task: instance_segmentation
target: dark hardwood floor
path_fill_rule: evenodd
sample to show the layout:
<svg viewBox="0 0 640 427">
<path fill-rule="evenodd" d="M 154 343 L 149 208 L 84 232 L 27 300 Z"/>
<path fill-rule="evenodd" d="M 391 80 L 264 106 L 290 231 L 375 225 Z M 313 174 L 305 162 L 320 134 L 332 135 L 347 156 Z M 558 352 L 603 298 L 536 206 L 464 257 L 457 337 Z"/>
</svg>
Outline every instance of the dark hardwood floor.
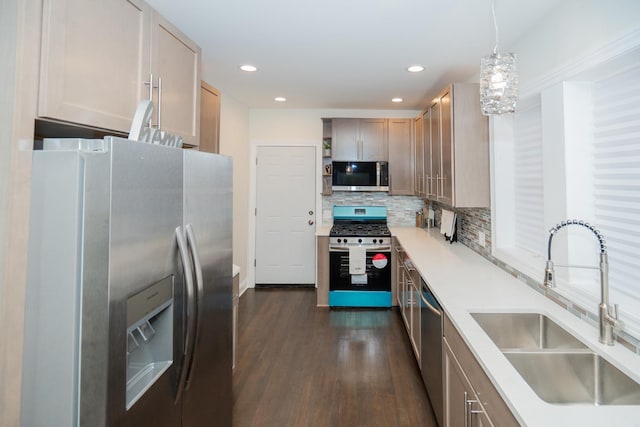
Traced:
<svg viewBox="0 0 640 427">
<path fill-rule="evenodd" d="M 318 427 L 437 426 L 400 314 L 395 310 L 333 310 L 315 307 L 315 289 L 248 289 L 240 299 L 239 312 L 239 334 L 236 371 L 234 375 L 234 426 L 297 427 Z"/>
</svg>

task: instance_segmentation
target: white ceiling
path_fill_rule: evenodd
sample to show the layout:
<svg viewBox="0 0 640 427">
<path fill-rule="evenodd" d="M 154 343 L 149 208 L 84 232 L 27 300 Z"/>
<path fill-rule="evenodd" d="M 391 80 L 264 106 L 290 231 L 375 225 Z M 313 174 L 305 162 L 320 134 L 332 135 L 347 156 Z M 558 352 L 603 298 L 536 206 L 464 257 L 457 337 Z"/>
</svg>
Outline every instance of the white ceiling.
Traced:
<svg viewBox="0 0 640 427">
<path fill-rule="evenodd" d="M 357 109 L 422 109 L 441 87 L 453 81 L 466 81 L 478 74 L 480 57 L 491 53 L 495 43 L 490 0 L 181 0 L 148 0 L 149 4 L 170 20 L 201 47 L 204 76 L 209 83 L 251 108 L 334 108 Z M 496 10 L 500 39 L 500 50 L 505 52 L 562 0 L 496 0 Z M 413 64 L 423 64 L 427 70 L 417 74 L 407 72 L 406 67 Z M 238 67 L 247 62 L 260 68 L 254 73 L 241 72 Z M 289 100 L 284 103 L 274 102 L 275 96 L 284 96 Z M 402 97 L 405 101 L 399 104 L 391 103 L 391 97 Z"/>
</svg>

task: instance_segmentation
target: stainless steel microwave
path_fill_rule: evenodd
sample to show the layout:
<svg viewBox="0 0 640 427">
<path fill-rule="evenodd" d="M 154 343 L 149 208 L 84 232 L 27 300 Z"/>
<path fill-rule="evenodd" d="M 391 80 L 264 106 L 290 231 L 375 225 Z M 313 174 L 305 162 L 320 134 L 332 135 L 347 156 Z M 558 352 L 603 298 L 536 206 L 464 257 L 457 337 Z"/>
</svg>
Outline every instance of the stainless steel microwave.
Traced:
<svg viewBox="0 0 640 427">
<path fill-rule="evenodd" d="M 332 161 L 332 191 L 389 191 L 389 185 L 388 162 L 376 161 Z"/>
</svg>

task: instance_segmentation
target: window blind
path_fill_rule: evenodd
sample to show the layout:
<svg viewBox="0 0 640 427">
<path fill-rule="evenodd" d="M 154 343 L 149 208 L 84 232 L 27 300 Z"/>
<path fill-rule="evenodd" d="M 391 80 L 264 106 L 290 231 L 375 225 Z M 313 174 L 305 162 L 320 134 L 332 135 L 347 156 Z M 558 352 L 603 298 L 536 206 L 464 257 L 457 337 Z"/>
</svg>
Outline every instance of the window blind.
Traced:
<svg viewBox="0 0 640 427">
<path fill-rule="evenodd" d="M 514 181 L 515 193 L 514 197 L 515 209 L 515 244 L 519 248 L 544 256 L 545 235 L 544 222 L 542 150 L 542 137 L 541 108 L 540 97 L 538 96 L 525 105 L 521 104 L 515 117 L 514 138 L 514 156 L 515 172 Z"/>
<path fill-rule="evenodd" d="M 595 220 L 606 240 L 609 254 L 610 271 L 609 275 L 611 287 L 640 300 L 640 66 L 636 66 L 595 82 L 593 90 L 594 114 L 594 188 Z"/>
</svg>

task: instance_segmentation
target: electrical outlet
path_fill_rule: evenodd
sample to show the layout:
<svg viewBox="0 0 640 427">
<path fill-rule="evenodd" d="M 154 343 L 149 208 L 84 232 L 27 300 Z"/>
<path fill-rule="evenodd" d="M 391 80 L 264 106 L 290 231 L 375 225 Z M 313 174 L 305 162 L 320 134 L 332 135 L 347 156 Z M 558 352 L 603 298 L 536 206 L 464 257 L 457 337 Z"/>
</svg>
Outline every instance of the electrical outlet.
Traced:
<svg viewBox="0 0 640 427">
<path fill-rule="evenodd" d="M 478 241 L 480 246 L 484 248 L 486 246 L 485 235 L 484 231 L 479 231 L 478 236 Z"/>
</svg>

